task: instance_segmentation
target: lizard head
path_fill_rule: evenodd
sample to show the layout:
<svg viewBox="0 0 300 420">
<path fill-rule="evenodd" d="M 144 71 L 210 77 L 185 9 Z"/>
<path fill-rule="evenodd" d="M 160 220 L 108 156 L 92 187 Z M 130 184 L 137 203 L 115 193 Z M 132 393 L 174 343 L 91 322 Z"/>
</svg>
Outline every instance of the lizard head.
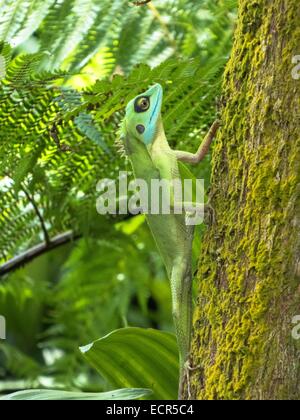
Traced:
<svg viewBox="0 0 300 420">
<path fill-rule="evenodd" d="M 129 134 L 142 142 L 147 146 L 154 142 L 159 126 L 163 96 L 163 90 L 160 84 L 156 84 L 145 92 L 128 103 L 126 110 L 125 123 L 126 129 Z"/>
</svg>

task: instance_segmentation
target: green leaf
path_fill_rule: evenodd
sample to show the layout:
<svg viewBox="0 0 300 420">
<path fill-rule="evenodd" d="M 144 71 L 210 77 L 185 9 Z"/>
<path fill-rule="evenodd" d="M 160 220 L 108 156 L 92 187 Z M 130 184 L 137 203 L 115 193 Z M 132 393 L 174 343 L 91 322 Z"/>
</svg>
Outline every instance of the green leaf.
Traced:
<svg viewBox="0 0 300 420">
<path fill-rule="evenodd" d="M 110 153 L 110 151 L 108 147 L 103 139 L 103 137 L 100 131 L 95 124 L 95 123 L 91 114 L 81 113 L 74 119 L 75 124 L 84 135 L 91 140 L 96 144 L 102 148 L 105 152 Z"/>
<path fill-rule="evenodd" d="M 118 390 L 101 393 L 91 393 L 71 392 L 51 390 L 31 390 L 23 391 L 11 394 L 4 397 L 0 398 L 0 400 L 136 400 L 151 394 L 151 391 L 146 389 L 120 389 Z"/>
<path fill-rule="evenodd" d="M 178 378 L 178 350 L 175 336 L 171 333 L 163 332 L 151 329 L 133 328 L 124 328 L 113 332 L 103 338 L 80 349 L 86 360 L 114 387 L 139 387 L 153 390 L 153 399 L 157 399 L 168 400 L 177 398 Z"/>
</svg>

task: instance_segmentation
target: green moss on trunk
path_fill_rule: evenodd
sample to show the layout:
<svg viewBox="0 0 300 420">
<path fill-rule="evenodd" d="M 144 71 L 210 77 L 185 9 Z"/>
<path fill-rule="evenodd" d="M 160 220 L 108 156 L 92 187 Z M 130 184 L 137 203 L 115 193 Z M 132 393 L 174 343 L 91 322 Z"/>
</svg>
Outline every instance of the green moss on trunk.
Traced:
<svg viewBox="0 0 300 420">
<path fill-rule="evenodd" d="M 192 365 L 201 367 L 193 373 L 191 381 L 192 397 L 200 399 L 300 399 L 300 342 L 292 339 L 293 317 L 300 314 L 300 255 L 300 117 L 300 80 L 292 79 L 292 57 L 300 54 L 300 15 L 299 0 L 240 0 L 239 16 L 232 55 L 227 67 L 224 82 L 224 107 L 222 115 L 223 127 L 214 148 L 211 201 L 216 213 L 216 223 L 207 231 L 199 264 L 199 295 L 195 317 L 195 330 L 192 347 Z"/>
</svg>

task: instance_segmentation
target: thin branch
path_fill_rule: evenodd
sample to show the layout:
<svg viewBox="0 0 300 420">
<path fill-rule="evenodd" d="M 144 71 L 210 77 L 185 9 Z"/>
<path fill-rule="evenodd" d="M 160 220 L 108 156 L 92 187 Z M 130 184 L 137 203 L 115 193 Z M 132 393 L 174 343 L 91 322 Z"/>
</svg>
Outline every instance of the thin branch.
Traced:
<svg viewBox="0 0 300 420">
<path fill-rule="evenodd" d="M 147 4 L 151 2 L 153 0 L 141 0 L 137 1 L 133 1 L 133 4 L 136 6 L 142 6 Z"/>
<path fill-rule="evenodd" d="M 133 1 L 134 6 L 144 6 L 146 5 L 152 13 L 154 17 L 159 23 L 165 33 L 166 36 L 169 42 L 172 46 L 173 47 L 175 52 L 177 51 L 177 44 L 173 36 L 164 20 L 161 16 L 158 10 L 152 2 L 151 1 L 153 0 L 141 0 L 137 1 Z"/>
<path fill-rule="evenodd" d="M 22 190 L 26 196 L 28 200 L 34 209 L 37 216 L 40 222 L 41 228 L 43 232 L 46 244 L 48 244 L 50 243 L 50 239 L 44 220 L 42 215 L 34 199 L 29 193 L 23 185 L 22 186 Z"/>
<path fill-rule="evenodd" d="M 157 20 L 165 34 L 169 42 L 173 48 L 176 53 L 177 50 L 177 44 L 171 32 L 170 31 L 168 26 L 160 14 L 158 10 L 154 5 L 153 3 L 149 2 L 147 2 L 147 6 L 152 13 L 155 19 Z"/>
<path fill-rule="evenodd" d="M 44 242 L 26 251 L 18 256 L 13 258 L 7 262 L 0 266 L 0 277 L 22 267 L 32 261 L 36 258 L 48 252 L 67 244 L 77 240 L 83 236 L 80 234 L 76 234 L 72 231 L 68 231 L 53 238 L 48 240 L 50 241 L 45 243 Z"/>
</svg>

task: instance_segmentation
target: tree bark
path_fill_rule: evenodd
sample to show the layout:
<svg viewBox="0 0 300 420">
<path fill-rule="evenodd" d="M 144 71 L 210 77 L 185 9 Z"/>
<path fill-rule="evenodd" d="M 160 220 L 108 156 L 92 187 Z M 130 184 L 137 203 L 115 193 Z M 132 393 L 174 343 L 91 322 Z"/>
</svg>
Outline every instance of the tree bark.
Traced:
<svg viewBox="0 0 300 420">
<path fill-rule="evenodd" d="M 300 244 L 300 84 L 292 57 L 300 54 L 300 9 L 299 0 L 240 0 L 238 21 L 233 50 L 225 74 L 223 92 L 222 128 L 216 141 L 213 157 L 211 204 L 215 211 L 215 222 L 206 232 L 200 257 L 198 281 L 199 292 L 194 322 L 194 333 L 191 356 L 191 364 L 198 367 L 191 375 L 191 390 L 193 399 L 300 399 L 300 340 L 292 337 L 293 321 L 300 312 Z"/>
</svg>

